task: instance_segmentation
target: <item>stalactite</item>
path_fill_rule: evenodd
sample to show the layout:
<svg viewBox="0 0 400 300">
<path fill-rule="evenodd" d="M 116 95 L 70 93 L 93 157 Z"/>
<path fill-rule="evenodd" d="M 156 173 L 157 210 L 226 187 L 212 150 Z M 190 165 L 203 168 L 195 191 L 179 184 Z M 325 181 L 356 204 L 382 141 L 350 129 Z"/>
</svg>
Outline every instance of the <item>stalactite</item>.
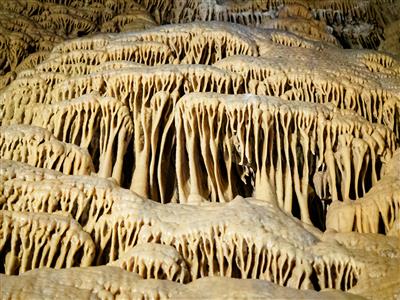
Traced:
<svg viewBox="0 0 400 300">
<path fill-rule="evenodd" d="M 210 93 L 198 94 L 194 93 L 184 97 L 179 101 L 175 117 L 177 132 L 177 175 L 179 194 L 179 202 L 186 203 L 190 194 L 198 194 L 211 201 L 226 202 L 236 195 L 249 196 L 254 194 L 257 198 L 278 203 L 281 207 L 299 217 L 305 222 L 311 223 L 308 200 L 311 190 L 315 190 L 319 199 L 337 201 L 349 201 L 357 195 L 361 197 L 371 187 L 366 178 L 380 178 L 379 169 L 396 148 L 396 139 L 393 133 L 379 125 L 371 125 L 365 120 L 350 112 L 336 111 L 322 105 L 283 101 L 277 98 L 265 98 L 248 95 L 240 96 L 224 96 Z M 233 180 L 228 182 L 212 169 L 212 165 L 218 165 L 221 170 L 233 170 L 227 176 Z M 232 152 L 233 159 L 218 160 L 224 156 L 223 147 L 218 147 L 221 143 Z M 367 157 L 375 157 L 374 161 L 368 162 Z M 324 181 L 321 172 L 328 174 Z M 349 187 L 357 187 L 357 194 Z M 269 136 L 274 137 L 274 144 L 269 140 Z M 300 208 L 298 213 L 294 208 L 295 204 Z M 335 181 L 340 178 L 340 187 Z M 358 158 L 351 161 L 350 157 Z M 260 157 L 260 151 L 265 153 Z M 363 186 L 362 192 L 358 187 Z"/>
<path fill-rule="evenodd" d="M 393 45 L 397 32 L 389 23 L 400 17 L 392 0 L 338 0 L 334 1 L 272 0 L 237 1 L 233 0 L 137 0 L 1 0 L 0 7 L 0 262 L 1 299 L 41 298 L 162 299 L 235 298 L 239 294 L 245 298 L 335 298 L 358 297 L 390 299 L 400 293 L 397 267 L 400 263 L 399 174 L 400 95 L 399 90 L 400 63 L 396 54 L 363 49 L 340 49 L 351 47 L 381 48 L 393 52 Z"/>
<path fill-rule="evenodd" d="M 189 273 L 185 262 L 178 252 L 173 247 L 154 243 L 150 243 L 148 244 L 139 244 L 126 252 L 116 261 L 109 263 L 112 266 L 118 266 L 130 272 L 134 272 L 146 279 L 154 278 L 157 279 L 165 279 L 182 283 L 188 282 L 189 278 Z"/>
<path fill-rule="evenodd" d="M 92 160 L 89 154 L 86 150 L 74 145 L 61 142 L 54 138 L 49 131 L 39 127 L 23 125 L 16 125 L 18 126 L 0 127 L 0 151 L 2 159 L 9 159 L 27 163 L 30 165 L 43 168 L 53 169 L 68 174 L 80 175 L 89 174 L 93 171 L 93 165 Z"/>
<path fill-rule="evenodd" d="M 277 96 L 286 100 L 331 104 L 338 107 L 353 110 L 371 122 L 383 124 L 387 126 L 396 133 L 399 131 L 399 98 L 397 89 L 399 72 L 399 64 L 390 56 L 367 51 L 363 53 L 349 51 L 343 59 L 336 50 L 324 51 L 317 53 L 313 50 L 294 48 L 286 48 L 281 50 L 277 50 L 263 54 L 263 57 L 256 58 L 245 56 L 233 56 L 220 61 L 215 64 L 216 67 L 235 72 L 243 76 L 244 80 L 244 90 L 249 93 L 261 95 Z M 306 63 L 304 59 L 312 52 L 315 61 L 327 68 L 320 69 Z M 347 61 L 344 67 L 334 63 L 339 59 Z M 378 61 L 380 67 L 376 69 L 374 61 Z M 278 53 L 285 52 L 285 56 Z M 286 57 L 288 52 L 292 54 Z"/>
<path fill-rule="evenodd" d="M 67 267 L 80 266 L 84 267 L 90 265 L 95 255 L 95 246 L 89 235 L 75 222 L 71 218 L 67 217 L 48 214 L 35 214 L 4 211 L 0 211 L 1 231 L 2 240 L 0 248 L 1 255 L 4 260 L 2 267 L 5 274 L 13 275 L 25 272 L 32 269 L 44 267 L 62 268 Z M 53 243 L 46 243 L 51 239 Z"/>
<path fill-rule="evenodd" d="M 366 194 L 355 201 L 343 203 L 339 202 L 329 207 L 326 224 L 328 229 L 332 229 L 341 232 L 349 232 L 353 231 L 361 233 L 381 233 L 386 234 L 392 230 L 392 234 L 396 236 L 395 232 L 399 230 L 395 226 L 399 219 L 400 201 L 400 191 L 399 156 L 399 151 L 396 151 L 392 159 L 387 164 L 388 167 L 383 176 Z"/>
<path fill-rule="evenodd" d="M 49 175 L 45 174 L 46 178 L 33 181 L 29 181 L 24 178 L 20 179 L 11 179 L 4 182 L 0 206 L 1 210 L 38 213 L 55 213 L 60 212 L 68 214 L 78 222 L 87 233 L 91 234 L 95 224 L 102 215 L 110 213 L 114 202 L 119 196 L 114 193 L 118 190 L 118 186 L 111 181 L 99 178 L 94 178 L 86 176 L 66 177 L 57 174 L 57 177 L 53 178 Z"/>
</svg>

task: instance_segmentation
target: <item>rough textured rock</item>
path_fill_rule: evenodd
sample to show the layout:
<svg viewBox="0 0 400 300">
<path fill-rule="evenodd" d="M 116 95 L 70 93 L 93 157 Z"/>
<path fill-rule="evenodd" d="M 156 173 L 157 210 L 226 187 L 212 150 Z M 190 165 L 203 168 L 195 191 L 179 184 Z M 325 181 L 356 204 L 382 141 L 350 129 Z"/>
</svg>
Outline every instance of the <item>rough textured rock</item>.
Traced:
<svg viewBox="0 0 400 300">
<path fill-rule="evenodd" d="M 96 222 L 102 215 L 110 212 L 114 202 L 113 191 L 118 189 L 117 185 L 111 181 L 99 178 L 87 176 L 57 176 L 57 178 L 46 179 L 34 181 L 29 181 L 18 179 L 12 179 L 4 182 L 0 199 L 0 209 L 9 211 L 54 213 L 59 212 L 68 214 L 81 224 L 81 225 L 86 232 L 91 233 Z"/>
<path fill-rule="evenodd" d="M 259 200 L 238 198 L 226 204 L 216 203 L 212 204 L 184 205 L 171 204 L 163 205 L 140 200 L 132 201 L 127 198 L 122 198 L 114 205 L 112 214 L 103 216 L 96 225 L 94 242 L 100 246 L 97 258 L 107 261 L 113 261 L 126 251 L 138 244 L 150 242 L 173 246 L 180 254 L 186 262 L 192 279 L 208 276 L 222 276 L 226 277 L 264 279 L 285 286 L 306 289 L 316 289 L 333 288 L 347 290 L 357 285 L 361 276 L 375 275 L 372 265 L 377 267 L 384 262 L 388 266 L 398 264 L 398 255 L 386 257 L 384 253 L 375 259 L 373 255 L 339 245 L 336 240 L 324 238 L 318 230 L 309 229 L 308 226 L 285 214 L 275 205 Z M 394 241 L 390 247 L 396 247 L 397 239 L 393 237 Z M 376 242 L 373 247 L 386 247 Z M 253 228 L 250 233 L 247 228 Z"/>
<path fill-rule="evenodd" d="M 217 20 L 243 24 L 251 26 L 270 26 L 274 28 L 282 28 L 308 37 L 315 38 L 328 42 L 334 41 L 336 37 L 345 48 L 369 48 L 376 49 L 382 40 L 390 38 L 382 34 L 385 27 L 400 19 L 399 6 L 398 1 L 387 0 L 383 1 L 369 0 L 358 1 L 354 0 L 318 1 L 263 1 L 211 0 L 207 1 L 201 0 L 192 1 L 164 1 L 171 9 L 171 15 L 163 14 L 164 19 L 169 19 L 174 23 L 190 22 L 198 20 L 205 21 Z"/>
<path fill-rule="evenodd" d="M 59 177 L 63 175 L 61 172 L 43 168 L 39 168 L 33 167 L 25 163 L 16 162 L 11 160 L 1 159 L 0 162 L 0 174 L 3 184 L 8 180 L 15 179 L 21 179 L 27 181 L 36 181 L 44 179 L 51 179 Z"/>
<path fill-rule="evenodd" d="M 66 101 L 57 102 L 53 104 L 39 104 L 27 105 L 25 110 L 23 123 L 45 128 L 51 131 L 54 136 L 59 140 L 67 143 L 71 143 L 87 149 L 94 160 L 95 171 L 102 177 L 112 177 L 119 183 L 122 177 L 123 158 L 132 135 L 133 127 L 132 121 L 129 115 L 129 109 L 122 103 L 111 97 L 100 97 L 95 94 L 87 94 L 79 98 Z"/>
<path fill-rule="evenodd" d="M 328 49 L 317 51 L 312 49 L 294 48 L 280 48 L 264 52 L 259 58 L 244 56 L 233 56 L 220 61 L 214 66 L 243 75 L 244 81 L 244 88 L 245 92 L 261 95 L 277 96 L 286 100 L 331 104 L 337 107 L 353 110 L 371 122 L 385 124 L 399 136 L 400 132 L 400 76 L 400 63 L 393 56 L 382 53 L 367 51 L 342 50 Z M 307 58 L 313 56 L 313 64 L 308 63 Z"/>
<path fill-rule="evenodd" d="M 47 56 L 49 51 L 58 43 L 69 38 L 82 36 L 101 31 L 112 32 L 139 30 L 158 25 L 151 16 L 143 7 L 132 1 L 120 1 L 116 7 L 112 1 L 87 1 L 17 0 L 5 0 L 0 3 L 0 47 L 1 51 L 0 58 L 0 89 L 8 85 L 13 78 L 21 71 L 35 66 Z"/>
</svg>

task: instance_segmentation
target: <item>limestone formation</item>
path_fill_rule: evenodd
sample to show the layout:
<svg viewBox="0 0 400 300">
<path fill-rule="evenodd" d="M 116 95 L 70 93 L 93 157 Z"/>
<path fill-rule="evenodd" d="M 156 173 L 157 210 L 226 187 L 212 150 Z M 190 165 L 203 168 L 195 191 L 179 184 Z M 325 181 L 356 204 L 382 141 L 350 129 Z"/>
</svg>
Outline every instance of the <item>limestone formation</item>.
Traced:
<svg viewBox="0 0 400 300">
<path fill-rule="evenodd" d="M 368 51 L 359 51 L 326 49 L 318 52 L 311 49 L 293 48 L 283 48 L 265 52 L 261 57 L 257 58 L 246 56 L 233 56 L 220 61 L 214 66 L 241 74 L 244 79 L 244 88 L 245 92 L 261 95 L 277 96 L 287 100 L 331 104 L 337 107 L 353 110 L 371 122 L 385 124 L 399 136 L 400 132 L 400 77 L 400 64 L 395 58 L 386 54 Z M 315 65 L 311 65 L 303 58 L 313 56 Z M 325 68 L 319 68 L 322 64 Z"/>
<path fill-rule="evenodd" d="M 68 299 L 90 299 L 94 298 L 105 299 L 113 298 L 120 299 L 154 298 L 163 299 L 195 299 L 204 297 L 211 298 L 231 298 L 240 295 L 242 299 L 260 297 L 264 299 L 273 299 L 291 297 L 306 299 L 357 299 L 364 299 L 355 295 L 349 295 L 336 291 L 329 290 L 318 293 L 314 291 L 301 291 L 282 287 L 260 280 L 242 280 L 226 278 L 208 278 L 200 279 L 186 285 L 165 281 L 143 280 L 139 276 L 116 267 L 102 266 L 103 267 L 73 268 L 61 270 L 44 269 L 27 272 L 19 277 L 1 275 L 0 279 L 5 283 L 1 293 L 3 298 L 23 299 L 27 297 L 32 299 L 55 298 L 60 297 Z"/>
<path fill-rule="evenodd" d="M 55 214 L 37 213 L 33 214 L 29 213 L 13 212 L 2 210 L 0 212 L 1 227 L 0 231 L 1 235 L 0 253 L 2 259 L 1 270 L 6 274 L 12 275 L 22 273 L 29 270 L 42 267 L 65 268 L 76 266 L 86 267 L 90 265 L 95 256 L 95 246 L 89 235 L 72 219 L 68 217 Z"/>
<path fill-rule="evenodd" d="M 173 246 L 187 263 L 192 280 L 207 276 L 219 276 L 239 278 L 265 279 L 281 285 L 303 289 L 313 288 L 317 289 L 332 288 L 347 290 L 357 284 L 359 276 L 368 270 L 362 258 L 353 259 L 350 250 L 333 243 L 321 244 L 318 232 L 311 233 L 303 224 L 282 212 L 277 206 L 264 201 L 238 198 L 227 204 L 182 205 L 172 204 L 164 205 L 139 201 L 120 200 L 114 205 L 112 214 L 101 217 L 95 228 L 95 243 L 99 245 L 98 262 L 114 260 L 137 244 L 149 242 Z M 291 229 L 286 231 L 284 224 Z M 332 255 L 332 247 L 336 250 Z M 247 228 L 253 228 L 250 233 Z M 196 218 L 191 217 L 196 213 Z M 179 216 L 179 220 L 174 216 Z"/>
<path fill-rule="evenodd" d="M 400 206 L 400 151 L 397 151 L 385 169 L 385 173 L 380 181 L 379 180 L 364 197 L 348 203 L 334 203 L 329 209 L 326 222 L 327 228 L 342 232 L 379 233 L 388 234 L 396 236 L 400 235 L 398 223 L 400 218 L 399 214 Z"/>
<path fill-rule="evenodd" d="M 157 25 L 153 18 L 143 7 L 130 1 L 121 1 L 117 7 L 110 1 L 85 1 L 19 0 L 3 0 L 0 4 L 0 47 L 1 51 L 0 58 L 0 89 L 6 86 L 11 82 L 8 78 L 15 78 L 16 74 L 28 66 L 33 67 L 43 59 L 43 52 L 48 52 L 58 43 L 68 38 L 82 36 L 101 31 L 114 32 L 138 30 L 151 27 Z"/>
<path fill-rule="evenodd" d="M 224 21 L 242 24 L 250 26 L 269 26 L 273 28 L 280 28 L 313 38 L 317 38 L 326 42 L 335 43 L 337 38 L 342 45 L 347 48 L 369 48 L 376 49 L 384 38 L 383 29 L 400 19 L 399 5 L 397 1 L 387 0 L 382 1 L 370 0 L 359 1 L 355 0 L 315 1 L 265 1 L 261 0 L 251 1 L 223 0 L 194 0 L 192 1 L 162 1 L 171 8 L 171 15 L 162 14 L 164 19 L 169 19 L 175 23 L 199 21 Z"/>
<path fill-rule="evenodd" d="M 0 153 L 2 159 L 9 159 L 27 163 L 32 166 L 56 170 L 68 174 L 82 175 L 91 173 L 93 169 L 93 165 L 92 160 L 89 154 L 86 150 L 71 144 L 61 142 L 54 137 L 50 132 L 43 128 L 34 126 L 19 125 L 13 126 L 4 126 L 0 127 Z"/>
<path fill-rule="evenodd" d="M 161 244 L 151 243 L 147 243 L 145 244 L 139 244 L 121 255 L 119 259 L 110 263 L 111 266 L 118 266 L 128 271 L 137 273 L 143 278 L 148 279 L 152 278 L 159 279 L 165 279 L 182 283 L 188 282 L 189 277 L 189 273 L 185 262 L 178 252 L 173 247 Z"/>
<path fill-rule="evenodd" d="M 400 2 L 393 0 L 253 0 L 0 0 L 0 274 L 0 299 L 232 299 L 397 299 L 400 294 L 400 170 L 400 85 L 399 36 Z"/>
<path fill-rule="evenodd" d="M 110 212 L 114 201 L 113 190 L 118 188 L 112 181 L 99 178 L 86 176 L 58 176 L 57 178 L 51 179 L 45 179 L 34 181 L 29 181 L 18 179 L 12 179 L 4 182 L 2 189 L 2 195 L 0 199 L 0 209 L 9 211 L 54 213 L 57 212 L 65 213 L 77 220 L 86 232 L 91 233 L 95 224 L 102 215 Z"/>
<path fill-rule="evenodd" d="M 352 113 L 330 109 L 328 106 L 297 102 L 290 102 L 274 98 L 265 98 L 246 95 L 242 96 L 222 96 L 218 94 L 199 94 L 193 93 L 182 98 L 177 107 L 175 121 L 177 133 L 177 176 L 180 202 L 187 202 L 189 195 L 198 194 L 207 199 L 223 202 L 231 200 L 235 195 L 252 196 L 269 201 L 275 201 L 286 211 L 298 214 L 304 222 L 310 222 L 310 211 L 316 204 L 310 202 L 310 197 L 316 197 L 324 201 L 335 202 L 341 200 L 348 202 L 365 194 L 369 189 L 367 181 L 373 184 L 380 178 L 379 170 L 396 148 L 396 136 L 382 126 L 372 126 L 365 120 Z M 341 185 L 337 184 L 337 178 L 341 178 Z M 300 208 L 296 213 L 294 207 Z"/>
<path fill-rule="evenodd" d="M 72 143 L 88 150 L 92 158 L 95 159 L 95 171 L 102 177 L 113 177 L 117 182 L 121 181 L 122 176 L 123 158 L 132 135 L 133 127 L 128 108 L 122 102 L 110 97 L 100 97 L 94 94 L 87 94 L 79 98 L 67 101 L 63 101 L 52 104 L 39 104 L 27 105 L 24 114 L 23 123 L 46 128 L 59 140 L 68 143 Z"/>
<path fill-rule="evenodd" d="M 384 32 L 385 40 L 380 44 L 379 49 L 380 50 L 392 53 L 397 56 L 398 59 L 400 56 L 400 24 L 400 19 L 396 21 L 389 24 L 385 27 Z M 399 5 L 399 9 L 400 7 L 400 3 Z"/>
<path fill-rule="evenodd" d="M 14 179 L 19 179 L 27 181 L 38 181 L 44 179 L 53 179 L 62 176 L 62 173 L 60 172 L 48 169 L 40 168 L 33 167 L 27 164 L 14 161 L 10 160 L 0 159 L 0 173 L 2 184 L 9 180 Z"/>
</svg>

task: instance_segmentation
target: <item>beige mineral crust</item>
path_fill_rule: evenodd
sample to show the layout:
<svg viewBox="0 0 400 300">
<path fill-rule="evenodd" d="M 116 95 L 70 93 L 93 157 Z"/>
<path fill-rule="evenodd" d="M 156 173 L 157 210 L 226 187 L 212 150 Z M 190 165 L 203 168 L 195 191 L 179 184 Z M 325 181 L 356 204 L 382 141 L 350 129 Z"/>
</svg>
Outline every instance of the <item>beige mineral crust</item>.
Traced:
<svg viewBox="0 0 400 300">
<path fill-rule="evenodd" d="M 9 180 L 4 183 L 3 187 L 2 195 L 0 199 L 0 208 L 6 210 L 10 211 L 33 212 L 37 213 L 42 212 L 50 213 L 59 212 L 68 214 L 81 224 L 83 228 L 86 232 L 91 233 L 96 222 L 102 215 L 110 212 L 114 201 L 112 193 L 114 189 L 118 189 L 117 185 L 111 181 L 91 176 L 60 176 L 55 179 L 46 179 L 33 182 L 16 179 Z"/>
<path fill-rule="evenodd" d="M 182 283 L 187 283 L 189 278 L 189 272 L 184 260 L 174 247 L 155 243 L 147 243 L 145 244 L 139 244 L 122 254 L 119 259 L 108 264 L 112 266 L 117 266 L 128 271 L 138 274 L 143 278 L 148 279 L 152 278 L 159 279 L 165 279 Z"/>
<path fill-rule="evenodd" d="M 337 38 L 341 44 L 353 48 L 377 48 L 382 41 L 389 41 L 389 46 L 396 42 L 397 31 L 395 25 L 400 17 L 398 1 L 377 1 L 373 0 L 359 1 L 355 0 L 317 1 L 265 1 L 261 0 L 247 1 L 225 0 L 194 0 L 190 1 L 162 1 L 165 6 L 161 13 L 162 19 L 175 23 L 186 23 L 196 21 L 222 21 L 242 24 L 252 27 L 262 27 L 266 25 L 275 28 L 281 28 L 300 35 L 338 45 Z M 388 47 L 381 47 L 390 51 L 396 55 L 396 48 Z M 389 28 L 393 28 L 383 35 L 382 30 Z M 140 1 L 148 5 L 152 1 Z"/>
<path fill-rule="evenodd" d="M 44 179 L 51 179 L 59 177 L 63 175 L 62 173 L 51 169 L 39 168 L 33 167 L 27 164 L 11 160 L 1 159 L 0 162 L 0 174 L 1 182 L 4 183 L 8 180 L 13 179 L 21 179 L 25 181 L 36 181 Z"/>
<path fill-rule="evenodd" d="M 61 268 L 67 268 L 75 266 L 90 266 L 95 256 L 96 249 L 94 244 L 88 233 L 83 230 L 76 221 L 69 217 L 56 214 L 38 213 L 26 213 L 1 210 L 0 215 L 1 226 L 0 231 L 0 251 L 1 257 L 5 260 L 1 270 L 6 274 L 18 274 L 32 269 L 44 267 Z"/>
<path fill-rule="evenodd" d="M 56 298 L 60 297 L 66 299 L 111 299 L 154 299 L 196 299 L 206 297 L 210 299 L 232 299 L 251 299 L 255 298 L 270 299 L 284 298 L 309 299 L 365 299 L 353 294 L 346 294 L 340 291 L 328 290 L 318 293 L 314 291 L 301 291 L 289 288 L 284 288 L 277 285 L 260 280 L 241 280 L 229 278 L 208 277 L 200 279 L 185 285 L 163 280 L 143 280 L 139 276 L 116 267 L 103 266 L 99 267 L 79 268 L 72 268 L 61 270 L 43 269 L 26 272 L 21 277 L 0 275 L 0 280 L 5 283 L 0 295 L 6 299 L 23 299 L 27 296 L 31 299 Z"/>
<path fill-rule="evenodd" d="M 351 232 L 351 231 L 363 233 L 381 233 L 394 236 L 400 236 L 399 224 L 400 196 L 400 152 L 399 150 L 394 153 L 393 157 L 387 164 L 384 170 L 384 175 L 371 189 L 365 196 L 354 201 L 346 203 L 335 203 L 329 207 L 326 223 L 327 228 L 340 232 Z"/>
<path fill-rule="evenodd" d="M 96 94 L 86 94 L 79 98 L 68 101 L 63 101 L 52 104 L 35 104 L 26 106 L 23 123 L 46 128 L 51 131 L 56 138 L 61 141 L 74 144 L 89 150 L 91 157 L 99 156 L 98 161 L 94 167 L 98 175 L 105 178 L 111 177 L 120 183 L 122 175 L 123 159 L 132 135 L 133 125 L 129 113 L 129 109 L 122 103 L 111 97 L 102 97 Z M 113 144 L 117 144 L 116 148 Z M 112 152 L 116 150 L 116 154 Z"/>
<path fill-rule="evenodd" d="M 55 45 L 66 39 L 101 31 L 111 32 L 132 31 L 152 27 L 158 24 L 149 13 L 143 7 L 132 1 L 118 1 L 117 6 L 111 1 L 57 1 L 15 0 L 3 0 L 0 4 L 0 47 L 1 51 L 0 58 L 0 89 L 6 86 L 23 70 L 36 65 L 43 60 Z"/>
<path fill-rule="evenodd" d="M 384 126 L 370 123 L 352 112 L 318 104 L 282 100 L 278 98 L 249 95 L 222 95 L 214 93 L 193 93 L 183 97 L 178 104 L 175 115 L 175 125 L 177 133 L 177 156 L 176 161 L 179 201 L 184 203 L 189 195 L 198 194 L 212 201 L 226 202 L 238 195 L 245 195 L 276 202 L 288 212 L 292 212 L 293 202 L 297 201 L 300 211 L 300 217 L 305 222 L 310 222 L 308 198 L 312 195 L 311 188 L 321 200 L 344 201 L 349 203 L 351 198 L 359 198 L 371 187 L 366 184 L 367 178 L 375 184 L 380 176 L 378 170 L 391 156 L 397 145 L 395 135 Z M 341 185 L 336 182 L 337 178 L 342 178 Z M 373 171 L 367 175 L 367 169 Z"/>
<path fill-rule="evenodd" d="M 164 205 L 128 197 L 120 198 L 114 204 L 112 213 L 101 218 L 96 224 L 94 242 L 100 246 L 98 257 L 103 261 L 114 261 L 138 244 L 147 243 L 159 243 L 172 246 L 177 249 L 187 263 L 191 280 L 208 276 L 263 279 L 285 286 L 306 289 L 340 288 L 346 290 L 357 284 L 359 276 L 368 270 L 362 258 L 353 258 L 350 251 L 334 242 L 321 242 L 322 235 L 317 230 L 308 231 L 307 226 L 280 210 L 276 205 L 261 200 L 237 198 L 229 203 L 205 203 L 198 206 L 194 205 L 170 204 Z M 336 270 L 331 275 L 330 270 Z"/>
<path fill-rule="evenodd" d="M 93 239 L 100 248 L 96 256 L 102 261 L 112 260 L 111 264 L 132 271 L 136 268 L 146 278 L 157 278 L 161 273 L 151 273 L 152 268 L 163 270 L 178 281 L 213 275 L 218 276 L 265 279 L 285 286 L 301 288 L 336 288 L 364 290 L 364 280 L 372 280 L 375 276 L 380 280 L 392 272 L 400 257 L 398 238 L 350 233 L 323 233 L 285 214 L 273 203 L 251 199 L 236 199 L 228 203 L 210 203 L 201 201 L 196 205 L 169 204 L 164 205 L 142 199 L 131 192 L 121 189 L 114 183 L 106 179 L 63 175 L 58 173 L 49 177 L 30 178 L 23 175 L 38 172 L 39 169 L 26 165 L 4 161 L 3 174 L 11 174 L 6 177 L 3 194 L 7 199 L 19 199 L 23 204 L 25 190 L 29 199 L 42 199 L 46 195 L 67 195 L 67 204 L 76 199 L 80 202 L 91 199 L 89 203 L 103 203 L 107 199 L 113 199 L 108 206 L 101 209 L 104 213 L 100 215 L 93 232 Z M 9 194 L 9 186 L 24 187 L 21 196 L 16 198 Z M 385 170 L 386 176 L 396 169 L 394 164 L 390 164 Z M 390 282 L 388 291 L 396 289 L 396 282 Z M 78 216 L 74 215 L 80 222 L 85 221 Z M 69 213 L 63 209 L 55 211 Z M 288 273 L 289 265 L 293 269 Z M 311 278 L 317 276 L 317 281 Z M 86 226 L 86 230 L 92 231 Z M 53 197 L 47 199 L 58 199 Z"/>
<path fill-rule="evenodd" d="M 61 142 L 54 137 L 50 132 L 43 128 L 35 126 L 21 125 L 14 125 L 10 126 L 0 126 L 0 154 L 2 159 L 9 159 L 27 163 L 32 166 L 52 169 L 63 172 L 65 174 L 90 174 L 93 169 L 93 165 L 92 160 L 87 150 L 72 144 Z"/>
<path fill-rule="evenodd" d="M 0 299 L 365 299 L 396 299 L 400 297 L 400 66 L 398 47 L 400 5 L 395 0 L 252 0 L 0 0 Z"/>
<path fill-rule="evenodd" d="M 327 49 L 323 51 L 316 51 L 312 49 L 290 48 L 276 49 L 263 53 L 261 57 L 239 56 L 232 56 L 218 62 L 213 66 L 241 74 L 244 79 L 244 88 L 245 92 L 261 95 L 277 96 L 286 100 L 330 104 L 340 108 L 353 110 L 371 122 L 384 124 L 394 131 L 398 136 L 400 132 L 400 89 L 400 63 L 390 55 L 368 51 L 360 51 Z M 314 57 L 311 65 L 305 57 Z"/>
</svg>

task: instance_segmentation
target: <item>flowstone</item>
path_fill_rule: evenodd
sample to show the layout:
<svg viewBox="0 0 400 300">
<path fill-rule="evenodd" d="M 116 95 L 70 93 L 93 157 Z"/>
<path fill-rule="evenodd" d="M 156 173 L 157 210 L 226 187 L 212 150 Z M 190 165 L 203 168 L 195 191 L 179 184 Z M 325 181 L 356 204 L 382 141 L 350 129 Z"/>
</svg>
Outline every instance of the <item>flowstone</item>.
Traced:
<svg viewBox="0 0 400 300">
<path fill-rule="evenodd" d="M 332 0 L 327 1 L 283 0 L 190 0 L 1 0 L 0 5 L 0 274 L 0 298 L 13 299 L 397 299 L 400 295 L 400 115 L 399 2 L 391 0 Z"/>
</svg>

